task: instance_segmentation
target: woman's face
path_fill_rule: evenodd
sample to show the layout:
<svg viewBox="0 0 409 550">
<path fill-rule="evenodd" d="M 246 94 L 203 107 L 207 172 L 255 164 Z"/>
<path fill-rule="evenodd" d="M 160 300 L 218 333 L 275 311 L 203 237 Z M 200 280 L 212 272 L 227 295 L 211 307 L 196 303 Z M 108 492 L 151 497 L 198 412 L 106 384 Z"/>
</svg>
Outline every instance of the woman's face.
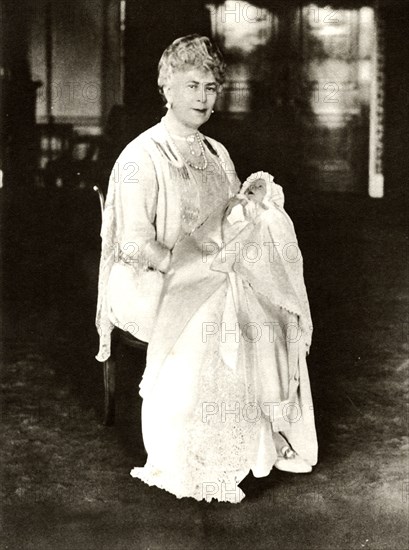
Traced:
<svg viewBox="0 0 409 550">
<path fill-rule="evenodd" d="M 217 84 L 212 72 L 208 70 L 193 68 L 187 71 L 179 71 L 174 73 L 170 78 L 169 84 L 164 89 L 166 98 L 172 106 L 172 112 L 178 121 L 191 130 L 196 130 L 209 119 L 217 97 Z"/>
<path fill-rule="evenodd" d="M 262 179 L 258 179 L 253 182 L 250 185 L 244 193 L 249 200 L 260 203 L 264 198 L 266 194 L 266 182 Z"/>
</svg>

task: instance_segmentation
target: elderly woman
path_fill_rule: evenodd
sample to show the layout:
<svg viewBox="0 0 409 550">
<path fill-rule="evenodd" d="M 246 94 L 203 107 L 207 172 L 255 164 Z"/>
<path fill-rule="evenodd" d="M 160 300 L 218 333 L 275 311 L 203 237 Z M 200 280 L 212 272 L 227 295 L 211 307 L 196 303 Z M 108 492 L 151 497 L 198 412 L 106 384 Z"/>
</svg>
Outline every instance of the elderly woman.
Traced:
<svg viewBox="0 0 409 550">
<path fill-rule="evenodd" d="M 220 52 L 206 36 L 190 35 L 176 40 L 165 50 L 159 64 L 159 88 L 166 101 L 167 112 L 160 122 L 133 140 L 120 155 L 111 174 L 103 223 L 97 325 L 100 336 L 99 361 L 105 360 L 110 355 L 110 332 L 114 326 L 137 329 L 136 336 L 149 342 L 146 368 L 141 385 L 143 438 L 148 455 L 146 466 L 132 469 L 131 475 L 180 497 L 237 502 L 245 496 L 238 485 L 251 470 L 256 477 L 267 476 L 273 467 L 291 472 L 310 472 L 317 459 L 317 447 L 311 396 L 305 357 L 309 342 L 309 310 L 303 294 L 293 290 L 291 273 L 281 261 L 275 266 L 271 260 L 254 261 L 248 257 L 252 237 L 265 238 L 257 216 L 230 223 L 226 218 L 244 199 L 235 197 L 240 185 L 228 152 L 222 144 L 200 133 L 198 128 L 210 118 L 224 75 L 224 65 Z M 250 189 L 244 202 L 251 202 L 253 193 Z M 280 205 L 277 216 L 285 216 Z"/>
</svg>

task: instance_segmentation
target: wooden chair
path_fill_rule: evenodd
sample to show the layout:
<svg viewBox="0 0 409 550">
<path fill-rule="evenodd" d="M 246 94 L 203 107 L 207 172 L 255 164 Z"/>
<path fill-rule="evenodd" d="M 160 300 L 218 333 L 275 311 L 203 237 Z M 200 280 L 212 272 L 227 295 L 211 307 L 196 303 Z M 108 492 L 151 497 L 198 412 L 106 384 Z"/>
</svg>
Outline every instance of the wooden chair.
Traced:
<svg viewBox="0 0 409 550">
<path fill-rule="evenodd" d="M 111 355 L 103 364 L 104 392 L 104 418 L 103 422 L 105 426 L 113 426 L 115 423 L 115 380 L 117 355 L 120 343 L 128 347 L 146 351 L 147 347 L 147 343 L 136 338 L 128 332 L 115 327 L 111 336 Z M 101 208 L 101 213 L 103 212 L 105 200 L 102 191 L 96 184 L 93 188 L 98 194 Z"/>
</svg>

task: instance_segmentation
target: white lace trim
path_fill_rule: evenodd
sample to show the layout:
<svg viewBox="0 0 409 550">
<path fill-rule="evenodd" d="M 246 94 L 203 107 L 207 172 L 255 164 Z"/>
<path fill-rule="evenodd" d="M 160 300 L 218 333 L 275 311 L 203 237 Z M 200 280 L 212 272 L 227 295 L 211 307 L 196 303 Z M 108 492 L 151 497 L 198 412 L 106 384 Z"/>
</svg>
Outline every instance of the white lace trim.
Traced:
<svg viewBox="0 0 409 550">
<path fill-rule="evenodd" d="M 238 485 L 246 476 L 250 470 L 244 471 L 229 472 L 223 471 L 214 472 L 202 471 L 197 471 L 194 476 L 190 475 L 190 481 L 181 471 L 179 476 L 172 472 L 167 473 L 148 464 L 143 467 L 136 467 L 131 470 L 130 475 L 135 478 L 139 479 L 150 486 L 155 486 L 168 492 L 174 495 L 179 499 L 186 497 L 191 497 L 198 501 L 202 501 L 211 502 L 213 499 L 219 502 L 239 503 L 245 498 L 245 494 Z"/>
</svg>

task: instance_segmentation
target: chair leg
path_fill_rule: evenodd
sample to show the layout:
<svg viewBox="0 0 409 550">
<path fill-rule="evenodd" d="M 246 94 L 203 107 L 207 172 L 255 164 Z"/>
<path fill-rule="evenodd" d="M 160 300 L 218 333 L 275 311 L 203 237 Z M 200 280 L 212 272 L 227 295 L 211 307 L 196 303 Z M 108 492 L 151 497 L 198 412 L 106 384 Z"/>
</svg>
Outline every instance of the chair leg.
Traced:
<svg viewBox="0 0 409 550">
<path fill-rule="evenodd" d="M 110 426 L 114 425 L 115 421 L 115 362 L 111 356 L 105 361 L 103 365 L 104 373 L 104 390 L 105 394 L 104 409 L 104 426 Z"/>
</svg>

